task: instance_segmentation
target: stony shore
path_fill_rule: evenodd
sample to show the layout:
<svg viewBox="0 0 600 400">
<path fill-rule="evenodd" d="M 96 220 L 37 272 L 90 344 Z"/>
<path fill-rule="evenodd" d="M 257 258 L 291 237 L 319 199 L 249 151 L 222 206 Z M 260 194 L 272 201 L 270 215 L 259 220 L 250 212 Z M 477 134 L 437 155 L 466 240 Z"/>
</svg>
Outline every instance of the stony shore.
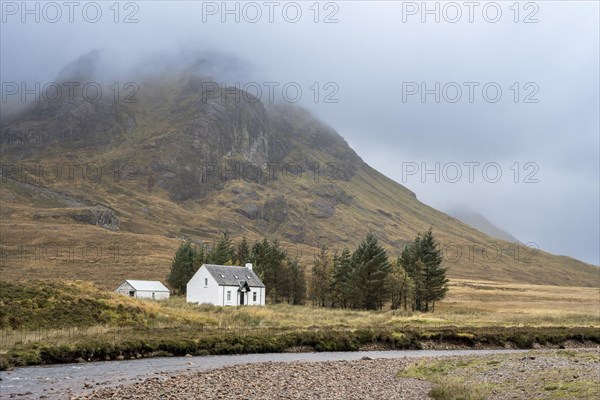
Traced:
<svg viewBox="0 0 600 400">
<path fill-rule="evenodd" d="M 266 363 L 234 366 L 196 373 L 170 376 L 165 379 L 157 377 L 138 384 L 101 390 L 92 394 L 73 398 L 80 399 L 239 399 L 245 398 L 270 400 L 275 399 L 391 399 L 428 399 L 427 393 L 433 385 L 428 382 L 415 379 L 397 379 L 397 371 L 413 360 L 403 359 L 378 359 L 372 360 L 321 362 Z"/>
<path fill-rule="evenodd" d="M 267 399 L 429 399 L 428 394 L 434 384 L 422 379 L 399 378 L 397 372 L 416 362 L 434 362 L 435 358 L 417 360 L 401 358 L 396 359 L 366 359 L 354 361 L 270 363 L 231 366 L 208 371 L 153 378 L 137 384 L 99 390 L 91 394 L 79 396 L 72 399 L 191 399 L 195 398 L 210 399 L 240 398 Z M 501 367 L 475 374 L 478 380 L 483 379 L 490 382 L 518 382 L 511 386 L 510 394 L 503 391 L 491 393 L 490 399 L 514 399 L 545 398 L 534 395 L 539 385 L 533 376 L 549 369 L 569 370 L 569 380 L 577 383 L 577 379 L 595 379 L 600 373 L 600 362 L 593 358 L 567 357 L 555 351 L 534 352 L 527 356 L 522 354 L 502 355 L 493 365 L 502 362 Z M 444 357 L 448 361 L 460 361 L 474 356 Z"/>
</svg>

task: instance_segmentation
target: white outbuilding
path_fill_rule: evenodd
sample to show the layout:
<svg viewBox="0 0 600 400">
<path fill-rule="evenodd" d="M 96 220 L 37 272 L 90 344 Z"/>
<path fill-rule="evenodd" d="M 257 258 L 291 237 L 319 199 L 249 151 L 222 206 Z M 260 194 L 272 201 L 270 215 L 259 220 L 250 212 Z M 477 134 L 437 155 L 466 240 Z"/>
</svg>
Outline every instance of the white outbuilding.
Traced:
<svg viewBox="0 0 600 400">
<path fill-rule="evenodd" d="M 245 267 L 235 266 L 228 266 L 208 264 L 203 264 L 187 284 L 187 302 L 213 304 L 219 306 L 260 305 L 265 305 L 265 286 L 253 270 L 252 263 L 247 263 Z"/>
<path fill-rule="evenodd" d="M 147 299 L 151 299 L 160 300 L 169 299 L 170 295 L 170 290 L 159 281 L 133 280 L 124 280 L 114 292 L 133 297 Z"/>
</svg>

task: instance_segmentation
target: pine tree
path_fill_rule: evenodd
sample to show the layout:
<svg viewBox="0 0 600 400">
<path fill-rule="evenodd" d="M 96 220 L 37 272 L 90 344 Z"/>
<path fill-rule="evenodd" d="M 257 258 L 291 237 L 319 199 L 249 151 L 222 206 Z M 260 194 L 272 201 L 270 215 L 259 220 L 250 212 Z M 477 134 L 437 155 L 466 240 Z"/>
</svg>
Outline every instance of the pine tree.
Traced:
<svg viewBox="0 0 600 400">
<path fill-rule="evenodd" d="M 196 248 L 194 259 L 193 263 L 194 273 L 198 271 L 202 265 L 203 264 L 207 263 L 207 253 L 205 252 L 204 248 L 201 244 L 200 246 Z"/>
<path fill-rule="evenodd" d="M 412 280 L 414 287 L 413 309 L 426 312 L 430 310 L 430 304 L 433 310 L 435 306 L 435 302 L 444 298 L 448 290 L 448 280 L 446 277 L 446 269 L 441 266 L 442 260 L 441 252 L 437 243 L 433 236 L 432 230 L 430 228 L 424 235 L 418 234 L 413 243 L 405 248 L 400 258 L 399 262 Z"/>
<path fill-rule="evenodd" d="M 286 293 L 289 289 L 289 278 L 287 268 L 287 255 L 284 249 L 280 245 L 279 241 L 276 239 L 272 241 L 268 254 L 270 266 L 270 273 L 274 296 L 274 300 L 276 303 L 280 301 L 280 297 L 285 298 Z"/>
<path fill-rule="evenodd" d="M 395 265 L 392 269 L 392 271 L 388 276 L 388 284 L 392 309 L 396 309 L 401 308 L 404 302 L 404 309 L 406 310 L 408 306 L 408 300 L 410 297 L 412 305 L 412 297 L 414 286 L 412 280 L 402 265 L 399 257 Z"/>
<path fill-rule="evenodd" d="M 410 305 L 412 310 L 421 310 L 421 306 L 423 289 L 423 263 L 419 260 L 418 249 L 420 245 L 421 235 L 418 234 L 413 243 L 409 246 L 405 247 L 398 261 L 400 265 L 406 272 L 412 283 L 413 288 L 410 299 Z M 407 306 L 409 298 L 405 292 L 405 306 Z"/>
<path fill-rule="evenodd" d="M 234 261 L 235 257 L 235 253 L 230 236 L 228 231 L 225 231 L 222 235 L 219 241 L 209 254 L 207 258 L 210 263 L 220 265 L 232 265 Z"/>
<path fill-rule="evenodd" d="M 194 274 L 195 273 L 194 264 L 196 253 L 190 242 L 184 242 L 178 249 L 174 257 L 169 275 L 167 277 L 167 281 L 172 288 L 179 294 L 186 294 L 187 284 Z"/>
<path fill-rule="evenodd" d="M 249 262 L 250 256 L 250 251 L 248 242 L 245 236 L 244 236 L 240 242 L 238 244 L 236 249 L 235 260 L 238 265 L 244 266 L 246 264 L 245 263 Z"/>
<path fill-rule="evenodd" d="M 289 279 L 289 272 L 287 262 L 287 255 L 284 249 L 280 246 L 278 241 L 269 242 L 265 237 L 261 242 L 257 242 L 253 245 L 250 259 L 255 265 L 255 271 L 266 286 L 266 294 L 276 303 L 280 301 L 282 296 L 285 298 L 290 286 Z"/>
<path fill-rule="evenodd" d="M 293 289 L 293 276 L 290 258 L 288 256 L 284 249 L 282 253 L 283 256 L 279 260 L 276 265 L 275 270 L 276 274 L 275 275 L 276 279 L 274 284 L 276 289 L 277 301 L 280 302 L 287 301 L 291 298 Z"/>
<path fill-rule="evenodd" d="M 290 293 L 288 299 L 288 303 L 296 305 L 305 304 L 306 298 L 306 279 L 304 270 L 300 264 L 297 258 L 289 258 L 288 263 L 290 267 L 292 278 L 292 283 Z"/>
<path fill-rule="evenodd" d="M 324 307 L 331 302 L 331 290 L 333 279 L 333 267 L 331 258 L 325 246 L 323 246 L 315 257 L 312 270 L 310 290 L 311 295 L 310 296 L 315 305 Z"/>
<path fill-rule="evenodd" d="M 423 271 L 424 301 L 424 311 L 428 311 L 431 304 L 433 312 L 436 302 L 443 299 L 448 291 L 448 280 L 446 276 L 446 269 L 441 266 L 442 260 L 441 252 L 436 241 L 433 236 L 431 228 L 421 238 L 419 253 L 424 265 Z"/>
<path fill-rule="evenodd" d="M 300 264 L 297 258 L 290 256 L 277 240 L 270 242 L 267 238 L 263 238 L 262 241 L 254 243 L 249 255 L 248 260 L 254 264 L 254 270 L 266 286 L 266 294 L 270 301 L 275 303 L 286 301 L 291 304 L 304 304 L 306 299 L 306 278 L 304 269 Z"/>
<path fill-rule="evenodd" d="M 339 257 L 335 249 L 332 258 L 332 272 L 331 289 L 330 287 L 331 293 L 331 308 L 341 307 L 342 301 L 342 297 L 339 289 L 339 285 L 338 281 L 337 276 L 339 269 Z"/>
<path fill-rule="evenodd" d="M 263 237 L 263 240 L 259 242 L 255 242 L 251 250 L 250 256 L 250 260 L 253 264 L 254 271 L 261 279 L 266 287 L 267 280 L 266 276 L 268 276 L 270 267 L 268 255 L 270 249 L 270 245 L 267 239 Z M 266 291 L 269 291 L 268 287 Z"/>
<path fill-rule="evenodd" d="M 350 250 L 345 246 L 340 255 L 334 254 L 333 261 L 333 273 L 332 288 L 331 288 L 334 306 L 337 306 L 345 308 L 350 306 L 350 298 L 352 294 L 352 286 L 351 286 L 353 271 Z"/>
<path fill-rule="evenodd" d="M 425 287 L 424 273 L 425 269 L 425 265 L 421 259 L 422 258 L 417 258 L 413 265 L 412 269 L 411 279 L 412 277 L 415 287 L 413 293 L 413 310 L 421 311 L 425 311 L 424 301 L 426 288 Z"/>
<path fill-rule="evenodd" d="M 410 277 L 406 271 L 404 271 L 405 277 L 405 284 L 404 288 L 402 292 L 404 310 L 408 310 L 409 304 L 412 310 L 414 310 L 414 302 L 415 284 L 414 280 Z"/>
<path fill-rule="evenodd" d="M 353 277 L 353 281 L 356 294 L 353 306 L 366 309 L 382 309 L 387 290 L 386 279 L 391 269 L 387 254 L 385 250 L 379 243 L 376 237 L 370 232 L 352 255 L 352 262 L 354 270 Z"/>
</svg>

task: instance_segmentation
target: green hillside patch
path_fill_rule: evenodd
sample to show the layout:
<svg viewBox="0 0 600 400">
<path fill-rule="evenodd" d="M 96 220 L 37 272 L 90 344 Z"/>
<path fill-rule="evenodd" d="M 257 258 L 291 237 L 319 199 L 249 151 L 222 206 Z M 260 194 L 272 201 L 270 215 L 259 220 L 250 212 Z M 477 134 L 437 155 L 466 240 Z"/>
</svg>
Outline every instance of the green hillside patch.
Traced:
<svg viewBox="0 0 600 400">
<path fill-rule="evenodd" d="M 97 289 L 93 285 L 79 282 L 75 283 L 70 283 L 34 281 L 26 284 L 13 282 L 0 281 L 0 330 L 21 330 L 52 329 L 83 327 L 98 325 L 131 325 L 142 324 L 148 319 L 156 317 L 139 307 L 124 301 L 117 295 Z"/>
</svg>

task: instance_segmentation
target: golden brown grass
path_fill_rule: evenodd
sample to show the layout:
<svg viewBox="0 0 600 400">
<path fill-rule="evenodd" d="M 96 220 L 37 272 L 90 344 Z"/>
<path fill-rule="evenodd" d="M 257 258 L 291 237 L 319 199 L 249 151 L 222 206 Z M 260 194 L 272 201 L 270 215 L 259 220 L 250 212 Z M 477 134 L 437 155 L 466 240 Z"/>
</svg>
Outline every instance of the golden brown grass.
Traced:
<svg viewBox="0 0 600 400">
<path fill-rule="evenodd" d="M 151 306 L 166 310 L 176 310 L 191 321 L 202 316 L 211 318 L 221 327 L 229 327 L 249 324 L 259 326 L 292 327 L 350 327 L 419 325 L 436 326 L 448 325 L 467 326 L 600 326 L 600 304 L 598 300 L 599 289 L 580 287 L 565 287 L 459 280 L 452 280 L 447 299 L 437 304 L 435 313 L 423 313 L 400 310 L 368 311 L 323 308 L 310 306 L 270 305 L 263 307 L 227 307 L 223 308 L 188 304 L 182 298 L 174 298 L 164 303 L 155 303 Z"/>
<path fill-rule="evenodd" d="M 405 332 L 432 332 L 453 327 L 454 331 L 487 330 L 493 332 L 497 329 L 539 329 L 561 327 L 576 329 L 588 327 L 600 328 L 600 307 L 597 289 L 581 287 L 563 287 L 464 280 L 452 280 L 447 299 L 437 305 L 434 313 L 422 313 L 400 310 L 364 311 L 278 304 L 261 307 L 219 307 L 186 303 L 184 298 L 174 297 L 166 301 L 157 301 L 136 299 L 101 290 L 88 282 L 72 282 L 53 285 L 54 290 L 66 290 L 76 294 L 73 300 L 73 310 L 93 299 L 108 305 L 108 310 L 131 310 L 136 317 L 116 319 L 121 326 L 103 324 L 65 328 L 64 324 L 56 327 L 33 324 L 36 329 L 14 330 L 8 328 L 0 331 L 0 355 L 37 342 L 54 346 L 69 345 L 73 343 L 121 343 L 143 339 L 198 338 L 205 334 L 220 334 L 225 331 L 241 335 L 253 332 L 262 332 L 269 337 L 275 332 L 283 332 L 323 330 L 346 331 L 379 329 L 401 335 Z M 48 320 L 43 312 L 37 316 L 41 322 Z M 23 282 L 27 285 L 37 285 L 33 282 Z M 22 301 L 21 307 L 30 302 Z M 70 317 L 66 314 L 60 321 Z"/>
<path fill-rule="evenodd" d="M 450 290 L 446 299 L 437 305 L 434 313 L 423 313 L 399 310 L 368 311 L 276 304 L 259 307 L 218 307 L 186 303 L 183 297 L 173 297 L 167 301 L 152 301 L 135 299 L 113 294 L 108 302 L 116 306 L 126 303 L 137 307 L 156 317 L 149 323 L 161 326 L 174 326 L 194 324 L 225 328 L 231 328 L 248 326 L 294 328 L 322 327 L 415 326 L 441 326 L 445 325 L 476 326 L 600 326 L 600 304 L 598 300 L 598 289 L 579 287 L 565 287 L 459 280 L 452 280 Z"/>
<path fill-rule="evenodd" d="M 261 327 L 284 328 L 298 328 L 321 327 L 344 328 L 372 327 L 465 326 L 481 327 L 490 326 L 524 326 L 539 327 L 562 326 L 570 327 L 583 326 L 600 326 L 600 304 L 598 300 L 599 289 L 580 287 L 565 287 L 462 280 L 452 280 L 447 298 L 436 305 L 434 313 L 423 313 L 400 309 L 396 310 L 369 311 L 325 308 L 310 306 L 293 306 L 285 304 L 274 304 L 263 307 L 219 307 L 186 303 L 183 297 L 173 297 L 167 301 L 153 301 L 136 299 L 99 290 L 88 282 L 69 283 L 79 287 L 82 292 L 93 298 L 102 297 L 110 307 L 131 306 L 144 312 L 144 325 L 154 327 L 175 327 L 191 325 L 220 328 Z"/>
<path fill-rule="evenodd" d="M 486 325 L 519 325 L 542 326 L 600 326 L 600 292 L 599 288 L 523 284 L 462 280 L 452 280 L 448 296 L 443 302 L 436 306 L 436 315 L 446 315 L 457 324 Z"/>
</svg>

